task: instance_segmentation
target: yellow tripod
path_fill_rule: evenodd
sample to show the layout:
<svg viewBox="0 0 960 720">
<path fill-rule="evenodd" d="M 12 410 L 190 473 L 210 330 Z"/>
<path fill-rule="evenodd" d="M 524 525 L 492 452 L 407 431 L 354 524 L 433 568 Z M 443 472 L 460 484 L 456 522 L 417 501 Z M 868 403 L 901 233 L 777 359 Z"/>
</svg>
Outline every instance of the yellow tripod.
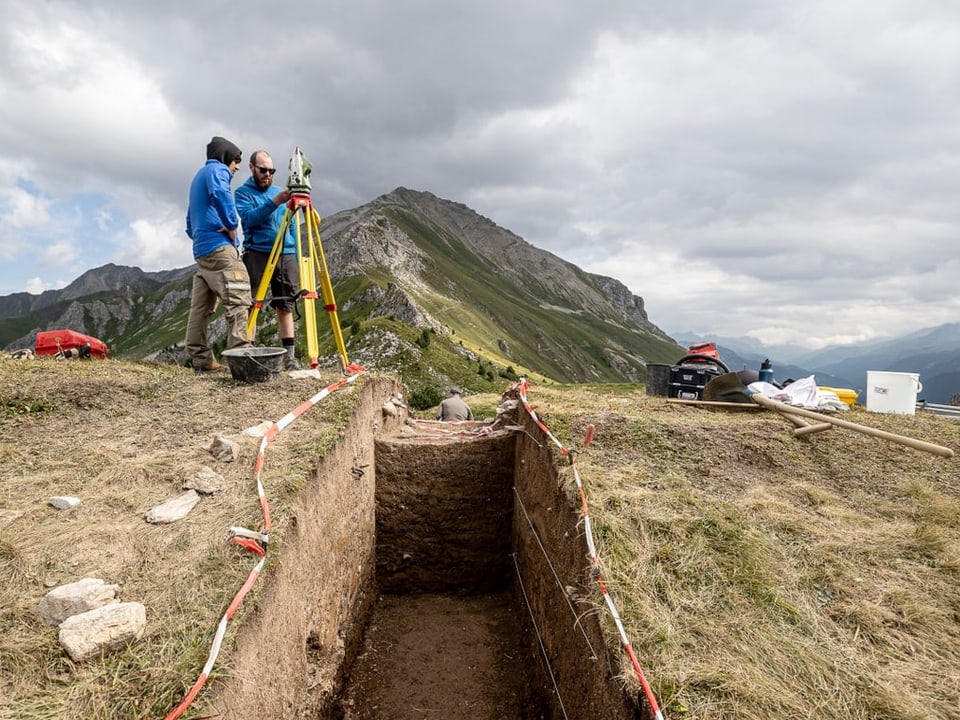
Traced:
<svg viewBox="0 0 960 720">
<path fill-rule="evenodd" d="M 288 202 L 249 315 L 247 329 L 248 337 L 253 340 L 257 317 L 262 306 L 274 272 L 281 256 L 286 234 L 292 223 L 296 240 L 297 258 L 301 290 L 300 295 L 304 301 L 303 317 L 311 368 L 317 368 L 319 351 L 316 318 L 317 282 L 318 276 L 325 309 L 328 313 L 338 354 L 342 372 L 347 373 L 352 369 L 348 361 L 331 282 L 319 234 L 320 219 L 311 202 L 309 179 L 310 165 L 298 147 L 290 163 L 291 175 L 287 183 L 293 194 Z M 305 235 L 301 238 L 301 217 Z"/>
</svg>

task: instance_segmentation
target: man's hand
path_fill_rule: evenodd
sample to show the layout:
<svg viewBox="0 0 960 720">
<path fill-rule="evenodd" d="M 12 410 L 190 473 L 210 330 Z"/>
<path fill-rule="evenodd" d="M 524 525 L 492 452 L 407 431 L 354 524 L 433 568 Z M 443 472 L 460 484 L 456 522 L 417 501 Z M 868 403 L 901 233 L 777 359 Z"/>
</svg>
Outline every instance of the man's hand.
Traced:
<svg viewBox="0 0 960 720">
<path fill-rule="evenodd" d="M 230 238 L 231 242 L 235 242 L 237 237 L 237 230 L 235 227 L 234 229 L 220 228 L 219 232 L 226 234 Z"/>
<path fill-rule="evenodd" d="M 274 203 L 278 206 L 286 204 L 290 199 L 292 194 L 290 188 L 283 188 L 273 199 Z"/>
</svg>

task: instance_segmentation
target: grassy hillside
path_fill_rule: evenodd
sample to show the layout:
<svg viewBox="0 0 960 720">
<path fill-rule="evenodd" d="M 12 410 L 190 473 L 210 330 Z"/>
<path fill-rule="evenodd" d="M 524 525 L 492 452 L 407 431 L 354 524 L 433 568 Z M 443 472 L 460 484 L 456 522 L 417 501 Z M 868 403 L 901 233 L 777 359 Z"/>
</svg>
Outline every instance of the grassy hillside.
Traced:
<svg viewBox="0 0 960 720">
<path fill-rule="evenodd" d="M 607 343 L 619 349 L 618 358 L 643 378 L 646 362 L 667 362 L 677 359 L 677 345 L 659 337 L 619 325 L 610 318 L 600 318 L 588 308 L 571 307 L 568 299 L 542 283 L 531 273 L 526 273 L 527 283 L 520 285 L 504 281 L 503 268 L 473 253 L 455 236 L 440 232 L 407 212 L 387 209 L 386 214 L 427 252 L 431 262 L 423 280 L 438 290 L 436 297 L 417 297 L 432 314 L 445 321 L 464 340 L 495 356 L 502 354 L 498 341 L 506 340 L 513 359 L 519 364 L 540 369 L 544 374 L 568 380 L 575 368 L 588 367 L 595 381 L 623 379 L 623 371 L 614 367 L 609 353 L 602 348 Z"/>
<path fill-rule="evenodd" d="M 537 249 L 464 206 L 421 193 L 400 189 L 364 206 L 334 215 L 323 241 L 341 262 L 329 268 L 334 285 L 340 323 L 359 353 L 405 376 L 415 386 L 456 381 L 483 390 L 494 378 L 511 377 L 521 372 L 559 381 L 635 381 L 645 379 L 647 362 L 671 362 L 681 353 L 681 349 L 647 320 L 638 299 L 616 281 L 588 274 L 549 253 Z M 31 330 L 68 328 L 101 338 L 116 358 L 164 357 L 184 364 L 187 359 L 182 351 L 192 278 L 189 268 L 147 276 L 138 269 L 109 266 L 89 271 L 63 291 L 64 299 L 41 311 L 14 318 L 0 318 L 0 347 L 18 339 L 21 346 L 28 343 Z M 256 341 L 260 345 L 278 345 L 274 312 L 266 307 L 259 316 Z M 319 308 L 317 331 L 326 354 L 333 355 L 328 317 Z M 226 328 L 216 315 L 209 331 L 215 352 L 222 350 Z M 299 355 L 306 358 L 305 327 L 298 322 Z"/>
<path fill-rule="evenodd" d="M 534 385 L 528 401 L 552 433 L 571 450 L 586 495 L 604 577 L 634 649 L 667 718 L 694 720 L 883 720 L 897 718 L 956 719 L 960 706 L 960 481 L 955 458 L 948 460 L 840 428 L 799 439 L 782 416 L 759 410 L 706 410 L 647 397 L 642 386 L 628 384 Z M 23 513 L 0 518 L 0 718 L 106 720 L 164 716 L 204 664 L 214 627 L 251 563 L 222 533 L 229 524 L 256 526 L 259 511 L 250 473 L 256 442 L 246 439 L 241 462 L 216 465 L 228 482 L 225 493 L 203 500 L 190 520 L 167 526 L 145 526 L 143 512 L 179 491 L 183 480 L 209 459 L 202 449 L 214 434 L 233 433 L 264 419 L 278 419 L 317 389 L 286 378 L 271 386 L 247 386 L 165 365 L 119 361 L 0 361 L 0 485 L 6 490 L 1 509 Z M 87 575 L 121 583 L 123 597 L 147 605 L 148 632 L 124 650 L 81 664 L 71 663 L 37 614 L 37 603 L 50 587 Z M 356 397 L 351 391 L 317 407 L 270 448 L 264 479 L 274 516 L 270 563 L 281 562 L 286 538 L 298 530 L 290 508 L 312 480 L 313 459 L 338 443 Z M 855 408 L 844 419 L 960 450 L 960 423 L 928 415 L 875 415 Z M 604 618 L 610 652 L 621 659 L 621 680 L 637 691 L 636 679 L 600 595 L 575 598 Z M 208 692 L 229 669 L 238 626 L 255 619 L 259 595 L 253 593 L 233 622 Z M 537 437 L 556 464 L 574 516 L 580 506 L 570 460 Z M 479 417 L 490 417 L 507 383 L 491 382 L 492 392 L 467 396 Z M 46 506 L 46 498 L 63 492 L 83 496 L 83 506 L 68 515 Z M 405 332 L 386 319 L 374 321 L 366 334 Z M 451 358 L 431 342 L 423 353 L 438 366 Z M 206 691 L 191 712 L 203 718 Z M 272 581 L 269 564 L 258 588 Z M 592 444 L 582 444 L 592 426 Z"/>
</svg>

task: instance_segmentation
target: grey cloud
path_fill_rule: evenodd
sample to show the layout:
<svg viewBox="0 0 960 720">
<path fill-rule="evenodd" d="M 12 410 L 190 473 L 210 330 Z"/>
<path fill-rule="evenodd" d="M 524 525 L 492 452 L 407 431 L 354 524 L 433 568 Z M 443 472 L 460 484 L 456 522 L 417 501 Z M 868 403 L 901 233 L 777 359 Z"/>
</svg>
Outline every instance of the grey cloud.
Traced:
<svg viewBox="0 0 960 720">
<path fill-rule="evenodd" d="M 280 168 L 298 144 L 314 162 L 314 197 L 321 214 L 333 213 L 404 185 L 466 204 L 535 244 L 591 268 L 608 268 L 649 301 L 671 301 L 669 312 L 703 325 L 741 323 L 728 334 L 743 334 L 751 328 L 749 307 L 770 301 L 813 323 L 830 297 L 853 319 L 872 316 L 867 307 L 895 294 L 899 302 L 949 309 L 952 293 L 937 262 L 949 263 L 960 220 L 955 194 L 960 174 L 960 102 L 953 91 L 960 79 L 960 54 L 953 39 L 960 28 L 960 9 L 932 0 L 779 5 L 762 0 L 638 4 L 632 0 L 599 3 L 322 1 L 291 9 L 252 2 L 13 2 L 0 36 L 0 100 L 5 101 L 5 122 L 0 125 L 0 162 L 18 168 L 54 200 L 78 192 L 102 194 L 133 216 L 159 221 L 184 211 L 186 186 L 212 133 L 226 135 L 245 150 L 268 149 Z M 87 66 L 41 68 L 13 47 L 29 31 L 55 32 L 62 27 L 78 28 L 156 85 L 170 119 L 150 127 L 121 127 L 113 134 L 56 113 L 49 100 L 53 86 L 68 90 L 89 75 Z M 688 285 L 716 284 L 691 293 L 680 276 L 664 287 L 653 254 L 680 258 L 676 273 L 697 273 Z M 139 88 L 126 88 L 115 100 L 121 108 Z M 688 296 L 695 305 L 686 309 L 674 296 Z"/>
</svg>

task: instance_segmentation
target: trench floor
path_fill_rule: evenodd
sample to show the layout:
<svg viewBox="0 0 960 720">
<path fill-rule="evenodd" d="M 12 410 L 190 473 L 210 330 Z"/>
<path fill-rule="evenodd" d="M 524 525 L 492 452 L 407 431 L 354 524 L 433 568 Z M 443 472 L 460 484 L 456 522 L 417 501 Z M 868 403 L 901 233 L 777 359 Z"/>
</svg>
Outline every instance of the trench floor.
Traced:
<svg viewBox="0 0 960 720">
<path fill-rule="evenodd" d="M 544 716 L 541 705 L 529 684 L 528 671 L 532 660 L 521 652 L 520 611 L 510 593 L 464 596 L 429 594 L 380 596 L 375 604 L 358 655 L 341 696 L 343 720 L 435 720 L 461 717 L 476 720 L 538 720 Z"/>
</svg>

